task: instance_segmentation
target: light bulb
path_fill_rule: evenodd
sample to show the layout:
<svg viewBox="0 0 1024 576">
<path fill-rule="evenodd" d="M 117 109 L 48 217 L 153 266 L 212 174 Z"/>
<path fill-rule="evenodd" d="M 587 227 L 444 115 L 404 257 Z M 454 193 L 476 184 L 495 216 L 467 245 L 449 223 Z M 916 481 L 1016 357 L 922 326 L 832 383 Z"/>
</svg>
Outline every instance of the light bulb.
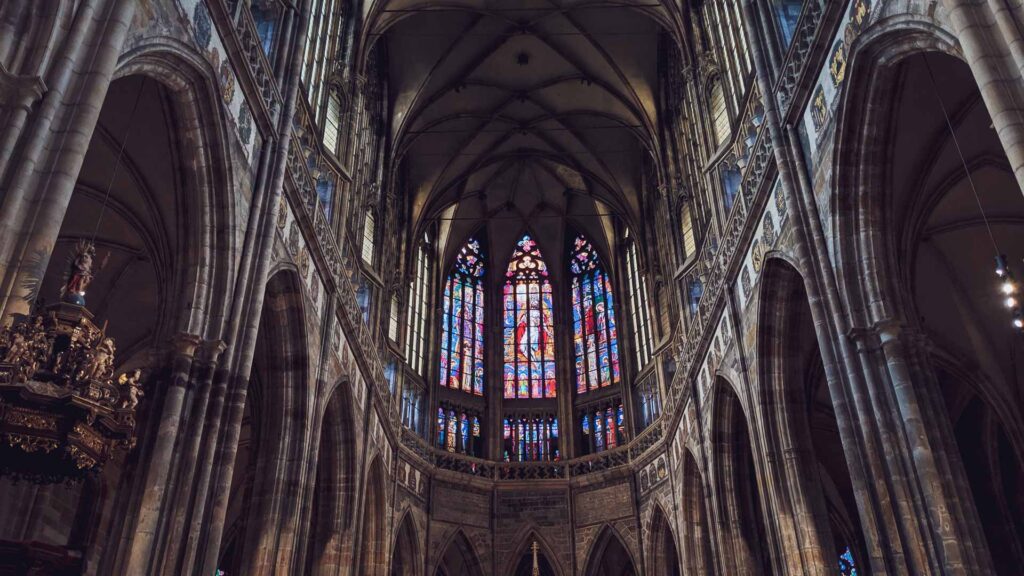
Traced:
<svg viewBox="0 0 1024 576">
<path fill-rule="evenodd" d="M 997 265 L 995 271 L 997 276 L 1001 278 L 1005 276 L 1007 272 L 1007 266 L 1006 259 L 1005 255 L 1000 254 L 995 257 Z"/>
<path fill-rule="evenodd" d="M 1016 286 L 1014 282 L 1008 279 L 1002 283 L 1001 288 L 1002 292 L 1007 295 L 1010 295 L 1016 292 Z"/>
<path fill-rule="evenodd" d="M 1024 318 L 1018 317 L 1017 317 L 1013 319 L 1013 326 L 1018 329 L 1024 329 Z"/>
<path fill-rule="evenodd" d="M 1012 309 L 1016 307 L 1017 305 L 1017 301 L 1014 297 L 1010 296 L 1011 297 L 1007 297 L 1004 303 L 1007 308 Z"/>
</svg>

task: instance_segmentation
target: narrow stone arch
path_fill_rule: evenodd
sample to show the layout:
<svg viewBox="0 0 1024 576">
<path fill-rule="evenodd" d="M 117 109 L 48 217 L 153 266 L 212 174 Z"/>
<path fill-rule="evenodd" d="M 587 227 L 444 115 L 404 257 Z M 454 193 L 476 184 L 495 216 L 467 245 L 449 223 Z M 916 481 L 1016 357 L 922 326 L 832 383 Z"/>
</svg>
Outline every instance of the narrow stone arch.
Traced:
<svg viewBox="0 0 1024 576">
<path fill-rule="evenodd" d="M 801 272 L 790 261 L 772 257 L 765 262 L 759 299 L 756 343 L 757 405 L 762 408 L 763 436 L 767 473 L 781 480 L 774 495 L 773 516 L 780 532 L 779 542 L 788 549 L 781 555 L 791 569 L 801 568 L 824 573 L 832 569 L 838 557 L 849 550 L 862 567 L 867 564 L 855 495 L 829 387 L 826 381 L 817 332 Z"/>
<path fill-rule="evenodd" d="M 442 552 L 428 576 L 455 576 L 459 575 L 472 576 L 483 576 L 485 572 L 479 556 L 471 542 L 460 528 L 456 528 L 451 534 L 442 548 Z"/>
<path fill-rule="evenodd" d="M 586 576 L 633 576 L 639 573 L 637 565 L 628 547 L 612 525 L 606 525 L 602 529 L 592 546 L 587 558 L 586 567 L 582 573 Z"/>
<path fill-rule="evenodd" d="M 311 574 L 333 574 L 348 564 L 352 554 L 352 532 L 354 522 L 357 444 L 357 432 L 355 426 L 354 402 L 349 382 L 343 381 L 338 383 L 330 394 L 321 421 L 320 443 L 313 497 L 310 538 L 311 553 L 308 557 L 307 571 Z"/>
<path fill-rule="evenodd" d="M 750 410 L 746 410 L 732 384 L 717 376 L 711 395 L 710 475 L 712 490 L 712 504 L 721 532 L 718 539 L 717 554 L 722 572 L 728 574 L 762 574 L 766 576 L 773 573 L 773 556 L 770 538 L 772 527 L 766 513 L 766 494 L 761 483 L 764 472 L 758 464 L 759 456 L 751 430 Z"/>
<path fill-rule="evenodd" d="M 678 576 L 682 568 L 677 543 L 676 532 L 673 528 L 674 523 L 659 502 L 655 502 L 648 532 L 648 558 L 646 566 L 648 574 L 652 576 Z"/>
<path fill-rule="evenodd" d="M 359 573 L 368 576 L 385 576 L 387 572 L 388 555 L 387 524 L 388 489 L 387 480 L 380 457 L 375 457 L 367 469 L 362 506 L 363 509 L 358 567 Z"/>
<path fill-rule="evenodd" d="M 680 508 L 681 519 L 680 526 L 680 552 L 684 573 L 699 576 L 709 576 L 715 573 L 712 543 L 712 532 L 711 519 L 708 513 L 708 505 L 705 476 L 698 463 L 697 458 L 692 447 L 683 448 L 682 477 L 682 494 Z"/>
<path fill-rule="evenodd" d="M 524 559 L 532 555 L 531 547 L 535 542 L 538 546 L 538 557 L 541 561 L 542 574 L 552 574 L 556 576 L 560 576 L 566 573 L 547 540 L 537 531 L 537 526 L 527 525 L 520 529 L 517 537 L 512 540 L 519 543 L 513 548 L 514 552 L 505 559 L 505 566 L 497 573 L 502 575 L 517 576 L 524 570 Z"/>
<path fill-rule="evenodd" d="M 299 502 L 302 494 L 303 468 L 295 465 L 308 453 L 305 431 L 310 424 L 311 397 L 309 348 L 307 339 L 301 280 L 295 270 L 284 269 L 275 273 L 267 283 L 255 349 L 255 357 L 247 393 L 246 408 L 251 414 L 253 445 L 250 470 L 236 470 L 233 475 L 233 499 L 240 516 L 235 519 L 244 523 L 244 544 L 235 565 L 246 573 L 268 573 L 280 566 L 289 566 L 297 550 L 296 539 L 300 531 Z M 248 492 L 252 496 L 244 502 L 239 501 L 240 492 Z"/>
<path fill-rule="evenodd" d="M 390 576 L 415 576 L 421 573 L 424 563 L 420 546 L 420 538 L 413 515 L 410 510 L 406 510 L 397 524 L 396 534 L 391 549 Z"/>
</svg>

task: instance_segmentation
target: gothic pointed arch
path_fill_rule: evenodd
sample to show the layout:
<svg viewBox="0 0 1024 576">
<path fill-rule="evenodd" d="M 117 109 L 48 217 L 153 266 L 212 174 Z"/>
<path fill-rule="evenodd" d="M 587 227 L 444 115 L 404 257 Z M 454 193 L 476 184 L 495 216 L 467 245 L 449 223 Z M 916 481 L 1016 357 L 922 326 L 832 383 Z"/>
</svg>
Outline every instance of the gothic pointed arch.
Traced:
<svg viewBox="0 0 1024 576">
<path fill-rule="evenodd" d="M 590 550 L 583 574 L 587 576 L 634 576 L 638 573 L 638 569 L 629 550 L 615 529 L 608 524 L 602 529 Z"/>
<path fill-rule="evenodd" d="M 554 302 L 548 267 L 536 242 L 530 234 L 526 232 L 517 243 L 508 264 L 503 292 L 503 334 L 504 366 L 503 377 L 505 398 L 529 399 L 554 398 L 557 393 L 557 383 L 555 355 Z"/>
<path fill-rule="evenodd" d="M 244 408 L 250 415 L 248 433 L 242 430 L 252 438 L 250 451 L 236 454 L 235 466 L 239 468 L 233 475 L 225 526 L 239 523 L 236 532 L 241 540 L 233 544 L 229 540 L 222 544 L 219 565 L 235 566 L 242 572 L 259 573 L 277 562 L 278 543 L 293 538 L 298 527 L 296 518 L 299 494 L 287 487 L 298 483 L 301 470 L 286 464 L 301 457 L 306 450 L 303 431 L 309 426 L 309 362 L 301 279 L 295 269 L 284 267 L 275 272 L 267 282 L 256 342 L 256 352 Z M 227 557 L 232 549 L 235 557 Z"/>
<path fill-rule="evenodd" d="M 461 529 L 456 529 L 448 539 L 432 573 L 435 576 L 484 576 L 484 569 L 476 550 L 465 534 Z"/>
<path fill-rule="evenodd" d="M 682 450 L 682 498 L 680 508 L 680 554 L 684 574 L 699 576 L 712 576 L 715 572 L 712 543 L 713 541 L 711 519 L 708 513 L 707 485 L 704 474 L 691 447 L 687 447 Z"/>
<path fill-rule="evenodd" d="M 381 459 L 378 455 L 372 461 L 368 469 L 365 479 L 359 562 L 360 574 L 367 576 L 383 576 L 387 575 L 388 549 L 387 536 L 388 532 L 387 521 L 387 480 Z"/>
<path fill-rule="evenodd" d="M 541 571 L 541 576 L 561 576 L 566 573 L 549 543 L 537 530 L 535 526 L 524 526 L 518 533 L 518 537 L 511 540 L 519 543 L 511 550 L 515 550 L 505 562 L 506 566 L 500 573 L 515 576 L 532 576 L 534 548 L 538 559 L 538 567 Z"/>
<path fill-rule="evenodd" d="M 962 556 L 967 570 L 1011 575 L 1024 561 L 1023 503 L 1011 496 L 1002 478 L 1024 478 L 1024 416 L 1007 383 L 1017 380 L 1011 358 L 1020 357 L 1020 339 L 1006 337 L 1020 304 L 998 296 L 990 262 L 1002 251 L 1018 270 L 1023 253 L 1017 240 L 1024 231 L 1024 203 L 1021 198 L 1018 149 L 1000 139 L 1002 107 L 964 59 L 957 40 L 948 34 L 881 27 L 851 54 L 847 95 L 838 114 L 835 154 L 844 159 L 835 174 L 836 227 L 837 276 L 849 311 L 849 331 L 895 343 L 879 358 L 890 365 L 914 358 L 904 375 L 886 375 L 885 385 L 914 391 L 912 397 L 885 409 L 896 410 L 895 429 L 905 440 L 897 453 L 925 456 L 914 468 L 933 470 L 937 481 L 920 489 L 926 515 L 906 514 L 911 506 L 896 498 L 896 517 L 906 525 L 926 522 L 939 528 L 917 551 L 908 547 L 920 565 L 937 566 L 950 554 Z M 956 375 L 968 364 L 982 379 L 962 379 Z M 883 525 L 878 528 L 880 542 L 900 538 Z M 947 522 L 933 516 L 939 507 L 949 512 Z M 929 550 L 942 550 L 939 562 L 923 554 Z M 910 418 L 904 406 L 919 407 Z M 955 552 L 948 552 L 944 543 L 955 543 Z M 970 415 L 964 420 L 962 411 L 970 405 Z M 900 213 L 899 221 L 885 217 Z"/>
<path fill-rule="evenodd" d="M 411 511 L 407 510 L 402 516 L 397 525 L 396 534 L 392 548 L 390 566 L 390 576 L 416 576 L 421 573 L 424 562 L 420 547 L 420 537 Z"/>
<path fill-rule="evenodd" d="M 335 387 L 325 408 L 322 419 L 316 476 L 313 492 L 313 506 L 310 535 L 310 551 L 307 558 L 309 574 L 329 574 L 341 568 L 346 554 L 351 554 L 351 534 L 355 523 L 354 518 L 356 474 L 355 470 L 356 454 L 356 433 L 350 381 L 341 381 Z"/>
<path fill-rule="evenodd" d="M 722 532 L 718 539 L 719 562 L 724 573 L 757 573 L 767 576 L 773 573 L 768 516 L 765 511 L 765 494 L 759 482 L 760 475 L 757 462 L 758 453 L 753 442 L 749 415 L 731 383 L 721 377 L 716 377 L 712 389 L 710 449 L 711 472 L 715 506 L 725 522 L 719 525 Z"/>
<path fill-rule="evenodd" d="M 780 530 L 791 533 L 784 541 L 799 547 L 805 566 L 817 565 L 819 570 L 827 570 L 838 562 L 846 562 L 853 567 L 866 564 L 854 487 L 835 413 L 802 274 L 788 261 L 780 257 L 771 257 L 764 263 L 758 311 L 757 355 L 760 405 L 767 407 L 764 416 L 764 440 L 769 472 L 773 476 L 787 479 L 778 497 L 786 502 L 786 512 L 774 515 Z"/>
<path fill-rule="evenodd" d="M 660 502 L 656 502 L 652 505 L 654 509 L 647 534 L 649 540 L 645 546 L 648 550 L 647 571 L 653 576 L 678 576 L 682 568 L 677 543 L 676 532 L 673 528 L 672 518 L 667 514 Z"/>
</svg>

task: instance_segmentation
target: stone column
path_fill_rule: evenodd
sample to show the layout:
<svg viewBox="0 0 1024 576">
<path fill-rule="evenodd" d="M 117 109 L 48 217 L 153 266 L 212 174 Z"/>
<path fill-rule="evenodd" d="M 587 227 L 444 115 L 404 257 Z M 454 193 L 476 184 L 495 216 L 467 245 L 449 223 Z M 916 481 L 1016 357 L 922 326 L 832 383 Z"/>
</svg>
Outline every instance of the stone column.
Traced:
<svg viewBox="0 0 1024 576">
<path fill-rule="evenodd" d="M 134 526 L 125 526 L 129 541 L 125 572 L 133 574 L 153 573 L 154 548 L 156 544 L 168 483 L 168 477 L 175 454 L 175 447 L 183 420 L 186 394 L 193 362 L 201 338 L 190 334 L 180 334 L 173 339 L 170 360 L 171 369 L 156 439 L 146 469 L 143 485 L 143 492 Z"/>
<path fill-rule="evenodd" d="M 182 412 L 184 419 L 176 444 L 180 447 L 175 452 L 175 461 L 171 475 L 176 480 L 168 485 L 169 500 L 163 514 L 164 533 L 154 568 L 162 566 L 164 574 L 180 574 L 184 566 L 189 565 L 181 558 L 185 552 L 182 548 L 189 519 L 195 514 L 195 502 L 192 496 L 197 486 L 208 477 L 210 463 L 200 461 L 200 444 L 209 432 L 207 425 L 213 379 L 220 355 L 227 346 L 222 340 L 201 342 L 192 365 L 192 375 L 188 384 L 189 408 Z M 197 469 L 202 470 L 196 479 Z"/>
<path fill-rule="evenodd" d="M 1007 2 L 992 0 L 943 0 L 942 3 L 949 12 L 949 19 L 976 81 L 1020 188 L 1024 191 L 1024 79 L 1021 71 L 1024 66 L 1024 32 L 1022 28 L 1020 8 L 1012 9 Z"/>
<path fill-rule="evenodd" d="M 75 22 L 54 64 L 52 78 L 47 78 L 48 91 L 36 111 L 27 121 L 23 130 L 25 137 L 16 143 L 18 163 L 0 176 L 2 199 L 0 206 L 0 306 L 3 310 L 0 321 L 6 322 L 11 314 L 27 313 L 36 295 L 35 291 L 44 274 L 70 199 L 136 7 L 134 0 L 94 0 L 83 2 L 75 16 Z"/>
</svg>

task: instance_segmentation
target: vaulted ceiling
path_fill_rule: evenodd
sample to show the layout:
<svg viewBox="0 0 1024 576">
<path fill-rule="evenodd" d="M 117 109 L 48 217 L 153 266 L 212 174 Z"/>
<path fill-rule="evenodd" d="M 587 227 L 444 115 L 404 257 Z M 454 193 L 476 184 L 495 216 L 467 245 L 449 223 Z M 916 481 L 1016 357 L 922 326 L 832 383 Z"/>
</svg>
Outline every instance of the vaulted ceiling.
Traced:
<svg viewBox="0 0 1024 576">
<path fill-rule="evenodd" d="M 597 214 L 637 215 L 644 192 L 653 188 L 653 162 L 659 148 L 657 106 L 659 41 L 672 24 L 671 14 L 658 2 L 559 2 L 552 0 L 465 0 L 445 3 L 420 0 L 385 1 L 367 18 L 367 39 L 386 43 L 395 172 L 411 197 L 413 217 L 417 225 L 445 214 L 453 244 L 484 229 L 493 254 L 511 253 L 513 242 L 527 229 L 535 235 L 553 265 L 557 267 L 567 223 L 606 246 L 607 221 Z"/>
</svg>

